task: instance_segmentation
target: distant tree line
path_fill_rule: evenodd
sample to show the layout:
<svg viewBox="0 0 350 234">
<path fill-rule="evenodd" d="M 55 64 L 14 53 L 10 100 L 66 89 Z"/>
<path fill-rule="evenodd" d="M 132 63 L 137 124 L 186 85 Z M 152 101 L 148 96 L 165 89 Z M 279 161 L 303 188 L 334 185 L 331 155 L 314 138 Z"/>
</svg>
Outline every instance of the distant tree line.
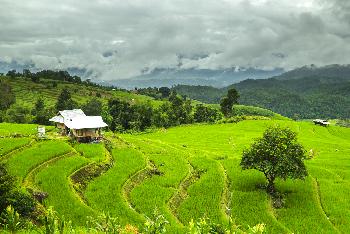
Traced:
<svg viewBox="0 0 350 234">
<path fill-rule="evenodd" d="M 131 100 L 127 101 L 115 98 L 110 99 L 106 104 L 96 97 L 89 99 L 85 104 L 79 104 L 73 100 L 71 93 L 67 88 L 62 89 L 58 97 L 55 105 L 48 105 L 43 97 L 38 97 L 32 109 L 16 103 L 15 95 L 8 83 L 1 81 L 0 88 L 2 90 L 0 98 L 0 121 L 6 122 L 25 123 L 34 123 L 46 125 L 50 125 L 49 119 L 61 110 L 81 108 L 88 115 L 101 115 L 108 124 L 111 131 L 143 131 L 148 128 L 157 127 L 162 127 L 166 128 L 183 124 L 202 123 L 213 123 L 225 117 L 229 118 L 232 114 L 233 104 L 238 104 L 239 93 L 234 89 L 229 90 L 226 96 L 222 99 L 221 110 L 212 106 L 203 104 L 195 104 L 189 99 L 180 95 L 166 87 L 158 88 L 135 89 L 135 93 L 151 95 L 164 101 L 158 106 L 151 102 L 135 103 Z M 23 73 L 27 76 L 45 75 L 46 79 L 70 80 L 72 77 L 66 72 L 59 72 L 43 71 L 36 73 L 31 73 L 25 70 Z M 74 82 L 82 82 L 73 77 Z M 17 76 L 18 74 L 13 72 Z"/>
<path fill-rule="evenodd" d="M 350 118 L 350 81 L 348 77 L 326 77 L 320 75 L 308 77 L 300 77 L 296 79 L 284 80 L 274 78 L 257 80 L 248 79 L 236 84 L 222 88 L 216 88 L 208 86 L 201 86 L 179 85 L 172 88 L 182 95 L 185 95 L 193 99 L 207 103 L 220 103 L 227 90 L 233 87 L 239 91 L 240 95 L 240 103 L 244 105 L 249 105 L 268 109 L 285 116 L 295 119 L 330 118 L 331 119 L 346 119 Z"/>
<path fill-rule="evenodd" d="M 128 102 L 117 99 L 111 99 L 108 103 L 107 112 L 104 112 L 104 119 L 108 121 L 111 131 L 129 131 L 127 130 L 143 131 L 148 128 L 155 127 L 169 127 L 183 124 L 200 123 L 205 122 L 212 123 L 222 118 L 222 115 L 218 109 L 200 104 L 193 106 L 190 100 L 182 97 L 174 92 L 172 92 L 164 103 L 157 107 L 152 106 L 150 102 L 139 104 L 131 104 Z"/>
<path fill-rule="evenodd" d="M 169 97 L 171 93 L 171 89 L 167 87 L 163 87 L 157 88 L 157 87 L 139 88 L 135 87 L 134 92 L 138 94 L 145 95 L 152 97 L 156 99 L 162 99 L 167 98 Z"/>
<path fill-rule="evenodd" d="M 55 88 L 57 87 L 57 82 L 66 82 L 78 84 L 83 84 L 88 86 L 99 87 L 100 89 L 111 90 L 121 90 L 126 91 L 126 90 L 118 88 L 114 86 L 105 86 L 92 82 L 91 79 L 82 80 L 81 77 L 75 75 L 71 75 L 68 71 L 62 70 L 43 70 L 36 72 L 32 72 L 28 69 L 23 69 L 23 72 L 19 72 L 15 70 L 11 70 L 6 73 L 6 77 L 7 76 L 13 79 L 16 78 L 25 78 L 30 79 L 33 83 L 38 83 L 42 80 L 48 80 L 53 81 L 52 83 L 52 87 Z"/>
<path fill-rule="evenodd" d="M 32 72 L 28 69 L 23 69 L 22 73 L 15 71 L 17 70 L 12 70 L 8 71 L 6 75 L 12 78 L 23 77 L 29 78 L 34 82 L 39 82 L 41 78 L 42 79 L 47 79 L 61 81 L 65 81 L 75 83 L 82 83 L 81 77 L 73 75 L 75 76 L 70 75 L 68 71 L 64 71 L 62 70 L 58 71 L 48 70 L 44 70 L 36 72 Z"/>
</svg>

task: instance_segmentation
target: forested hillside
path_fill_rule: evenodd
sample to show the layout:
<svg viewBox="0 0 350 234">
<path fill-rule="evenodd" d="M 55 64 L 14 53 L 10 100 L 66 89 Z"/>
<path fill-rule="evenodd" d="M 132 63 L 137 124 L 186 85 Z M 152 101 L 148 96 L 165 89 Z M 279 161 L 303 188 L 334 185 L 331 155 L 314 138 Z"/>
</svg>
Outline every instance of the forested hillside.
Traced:
<svg viewBox="0 0 350 234">
<path fill-rule="evenodd" d="M 350 118 L 350 75 L 348 67 L 340 66 L 318 68 L 312 67 L 305 67 L 285 73 L 280 76 L 264 80 L 255 80 L 249 79 L 222 89 L 217 89 L 212 87 L 198 86 L 188 86 L 180 85 L 173 88 L 179 93 L 204 102 L 211 103 L 218 103 L 221 97 L 226 93 L 229 88 L 234 87 L 240 92 L 240 103 L 246 105 L 251 105 L 266 108 L 286 116 L 294 118 Z"/>
</svg>

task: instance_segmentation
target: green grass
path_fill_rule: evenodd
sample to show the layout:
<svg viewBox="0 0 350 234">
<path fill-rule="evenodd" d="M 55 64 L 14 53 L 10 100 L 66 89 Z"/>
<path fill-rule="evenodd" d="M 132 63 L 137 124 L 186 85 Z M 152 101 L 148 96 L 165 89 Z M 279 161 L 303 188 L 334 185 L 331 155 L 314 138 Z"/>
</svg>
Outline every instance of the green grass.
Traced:
<svg viewBox="0 0 350 234">
<path fill-rule="evenodd" d="M 126 181 L 135 173 L 139 170 L 145 167 L 145 161 L 143 156 L 135 150 L 126 148 L 127 149 L 114 149 L 112 152 L 112 156 L 115 162 L 113 167 L 104 174 L 93 181 L 89 184 L 86 190 L 85 195 L 89 203 L 94 209 L 102 211 L 109 211 L 111 215 L 118 217 L 122 224 L 126 224 L 130 223 L 138 226 L 144 222 L 144 218 L 128 206 L 127 199 L 123 192 L 123 187 Z"/>
<path fill-rule="evenodd" d="M 308 122 L 298 122 L 287 120 L 250 120 L 232 124 L 194 125 L 182 126 L 139 134 L 119 134 L 117 138 L 111 138 L 112 143 L 119 144 L 122 139 L 125 143 L 111 152 L 114 162 L 113 167 L 92 181 L 88 185 L 84 194 L 90 206 L 98 213 L 104 211 L 118 217 L 123 224 L 128 223 L 138 225 L 144 222 L 144 216 L 151 216 L 156 207 L 171 223 L 170 232 L 182 232 L 183 224 L 187 225 L 191 218 L 196 219 L 205 215 L 222 224 L 227 223 L 227 205 L 234 221 L 245 229 L 258 223 L 266 223 L 268 233 L 342 233 L 350 233 L 350 129 L 335 126 L 321 127 Z M 285 207 L 281 209 L 274 209 L 266 192 L 258 186 L 267 183 L 262 173 L 251 170 L 242 171 L 239 164 L 243 149 L 248 147 L 268 126 L 277 124 L 287 126 L 298 133 L 298 139 L 313 156 L 313 159 L 305 161 L 310 175 L 304 181 L 298 180 L 277 181 L 277 190 L 285 194 Z M 57 160 L 37 173 L 36 180 L 38 185 L 54 196 L 47 201 L 48 205 L 54 205 L 60 212 L 75 220 L 91 214 L 91 209 L 82 203 L 71 188 L 68 177 L 73 171 L 89 162 L 102 159 L 103 145 L 91 145 L 81 144 L 74 147 L 83 155 Z M 68 145 L 60 140 L 40 143 L 10 156 L 7 164 L 11 173 L 23 177 L 34 167 L 71 149 Z M 200 177 L 184 187 L 184 182 L 197 170 L 202 172 Z M 139 177 L 146 167 L 158 171 L 158 175 Z M 177 203 L 169 203 L 180 192 L 185 194 Z M 59 201 L 58 196 L 64 197 L 65 201 Z M 128 186 L 134 178 L 134 186 Z M 63 187 L 59 190 L 58 185 Z"/>
<path fill-rule="evenodd" d="M 285 120 L 289 119 L 285 117 L 270 110 L 258 107 L 252 106 L 239 105 L 235 105 L 233 108 L 233 114 L 235 115 L 239 115 L 258 116 L 262 116 L 269 117 L 273 119 L 281 120 Z"/>
<path fill-rule="evenodd" d="M 37 133 L 37 124 L 22 124 L 4 123 L 0 123 L 0 136 L 5 137 L 13 136 L 16 135 L 27 136 L 32 135 Z M 47 127 L 47 129 L 51 129 L 54 127 Z"/>
<path fill-rule="evenodd" d="M 156 209 L 162 213 L 172 225 L 173 227 L 172 231 L 176 232 L 183 228 L 181 224 L 169 208 L 167 203 L 177 190 L 181 181 L 185 178 L 189 171 L 189 166 L 185 158 L 186 157 L 174 157 L 174 155 L 183 155 L 182 151 L 165 144 L 161 144 L 161 142 L 152 142 L 145 140 L 140 140 L 126 137 L 124 138 L 135 145 L 145 156 L 150 163 L 151 167 L 155 166 L 156 170 L 160 171 L 160 174 L 156 174 L 140 182 L 131 192 L 131 201 L 135 208 L 135 210 L 151 218 L 155 209 Z"/>
<path fill-rule="evenodd" d="M 28 138 L 0 138 L 0 161 L 2 156 L 12 151 L 30 143 L 32 139 Z"/>
<path fill-rule="evenodd" d="M 74 171 L 83 166 L 87 164 L 90 161 L 83 157 L 75 155 L 58 160 L 54 162 L 49 166 L 39 172 L 35 177 L 35 185 L 43 191 L 48 193 L 48 197 L 45 201 L 46 206 L 53 206 L 60 216 L 64 215 L 67 220 L 71 220 L 74 224 L 79 225 L 84 225 L 87 220 L 86 217 L 89 216 L 95 217 L 97 214 L 94 210 L 87 206 L 81 201 L 79 196 L 75 193 L 72 187 L 69 177 Z"/>
<path fill-rule="evenodd" d="M 227 159 L 222 162 L 227 172 L 227 175 L 230 182 L 230 186 L 231 198 L 230 202 L 231 206 L 231 212 L 233 219 L 245 228 L 249 226 L 253 226 L 259 223 L 265 223 L 267 226 L 267 231 L 273 233 L 285 233 L 288 231 L 283 224 L 279 223 L 274 216 L 268 195 L 266 193 L 263 189 L 257 189 L 257 185 L 266 183 L 264 177 L 261 173 L 252 171 L 242 171 L 239 165 L 239 160 L 235 159 Z"/>
<path fill-rule="evenodd" d="M 181 221 L 185 224 L 189 223 L 192 219 L 197 220 L 205 216 L 209 217 L 213 221 L 217 223 L 227 223 L 228 219 L 221 208 L 221 204 L 222 194 L 225 186 L 224 179 L 224 172 L 222 168 L 218 162 L 214 160 L 206 158 L 200 157 L 192 158 L 191 157 L 190 161 L 193 166 L 195 170 L 202 170 L 203 172 L 199 180 L 188 188 L 188 198 L 180 205 L 179 210 L 179 217 Z"/>
<path fill-rule="evenodd" d="M 80 154 L 86 158 L 90 159 L 90 160 L 99 162 L 104 160 L 105 158 L 105 149 L 103 144 L 101 143 L 97 144 L 78 144 L 74 147 Z"/>
<path fill-rule="evenodd" d="M 8 169 L 10 173 L 22 179 L 27 175 L 29 171 L 44 162 L 55 157 L 62 155 L 71 151 L 71 147 L 66 143 L 62 141 L 44 141 L 44 142 L 37 144 L 18 153 L 9 158 L 6 163 Z"/>
<path fill-rule="evenodd" d="M 24 78 L 19 78 L 11 79 L 4 76 L 0 76 L 0 79 L 6 80 L 11 86 L 16 96 L 16 103 L 27 108 L 32 109 L 34 106 L 35 102 L 39 97 L 43 97 L 45 101 L 45 105 L 53 108 L 57 101 L 57 99 L 62 89 L 66 88 L 70 91 L 73 100 L 77 102 L 80 105 L 85 104 L 86 102 L 94 97 L 98 99 L 103 103 L 107 103 L 109 99 L 114 98 L 119 98 L 126 101 L 131 101 L 135 103 L 144 103 L 150 101 L 152 105 L 158 106 L 163 102 L 155 100 L 152 98 L 147 96 L 134 94 L 129 92 L 122 91 L 118 91 L 106 90 L 96 87 L 88 86 L 81 84 L 77 84 L 65 82 L 57 82 L 57 87 L 52 87 L 52 80 L 47 80 L 43 79 L 38 83 L 33 83 L 30 79 Z M 102 97 L 95 97 L 98 92 Z"/>
</svg>

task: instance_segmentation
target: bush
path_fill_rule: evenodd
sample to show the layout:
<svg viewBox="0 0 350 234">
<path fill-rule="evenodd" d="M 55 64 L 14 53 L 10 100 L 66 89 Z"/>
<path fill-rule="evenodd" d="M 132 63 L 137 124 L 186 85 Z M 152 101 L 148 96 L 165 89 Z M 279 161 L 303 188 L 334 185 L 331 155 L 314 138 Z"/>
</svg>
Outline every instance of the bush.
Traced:
<svg viewBox="0 0 350 234">
<path fill-rule="evenodd" d="M 9 205 L 13 207 L 22 217 L 29 217 L 32 212 L 34 211 L 35 207 L 35 202 L 33 198 L 28 194 L 18 190 L 16 190 L 8 194 L 8 197 L 7 197 Z"/>
<path fill-rule="evenodd" d="M 222 118 L 222 114 L 216 109 L 209 106 L 206 106 L 202 104 L 198 104 L 196 107 L 194 115 L 194 118 L 195 122 L 207 122 L 212 123 Z"/>
<path fill-rule="evenodd" d="M 31 123 L 33 119 L 33 116 L 31 115 L 31 111 L 27 108 L 17 104 L 14 104 L 7 110 L 3 119 L 5 122 L 14 123 Z"/>
</svg>

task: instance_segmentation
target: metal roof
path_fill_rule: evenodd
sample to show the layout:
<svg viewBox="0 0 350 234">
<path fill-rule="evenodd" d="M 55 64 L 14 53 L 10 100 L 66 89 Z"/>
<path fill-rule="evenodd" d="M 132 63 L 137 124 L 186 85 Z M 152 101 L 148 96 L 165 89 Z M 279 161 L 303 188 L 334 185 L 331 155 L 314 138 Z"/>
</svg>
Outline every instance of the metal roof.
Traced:
<svg viewBox="0 0 350 234">
<path fill-rule="evenodd" d="M 77 117 L 70 119 L 64 122 L 64 123 L 68 128 L 73 129 L 90 129 L 106 127 L 108 126 L 103 120 L 101 116 L 77 116 Z"/>
<path fill-rule="evenodd" d="M 67 110 L 59 111 L 57 115 L 58 116 L 52 117 L 54 118 L 49 119 L 49 121 L 61 123 L 65 123 L 64 122 L 79 116 L 86 116 L 84 112 L 80 109 L 75 109 L 71 110 Z"/>
</svg>

